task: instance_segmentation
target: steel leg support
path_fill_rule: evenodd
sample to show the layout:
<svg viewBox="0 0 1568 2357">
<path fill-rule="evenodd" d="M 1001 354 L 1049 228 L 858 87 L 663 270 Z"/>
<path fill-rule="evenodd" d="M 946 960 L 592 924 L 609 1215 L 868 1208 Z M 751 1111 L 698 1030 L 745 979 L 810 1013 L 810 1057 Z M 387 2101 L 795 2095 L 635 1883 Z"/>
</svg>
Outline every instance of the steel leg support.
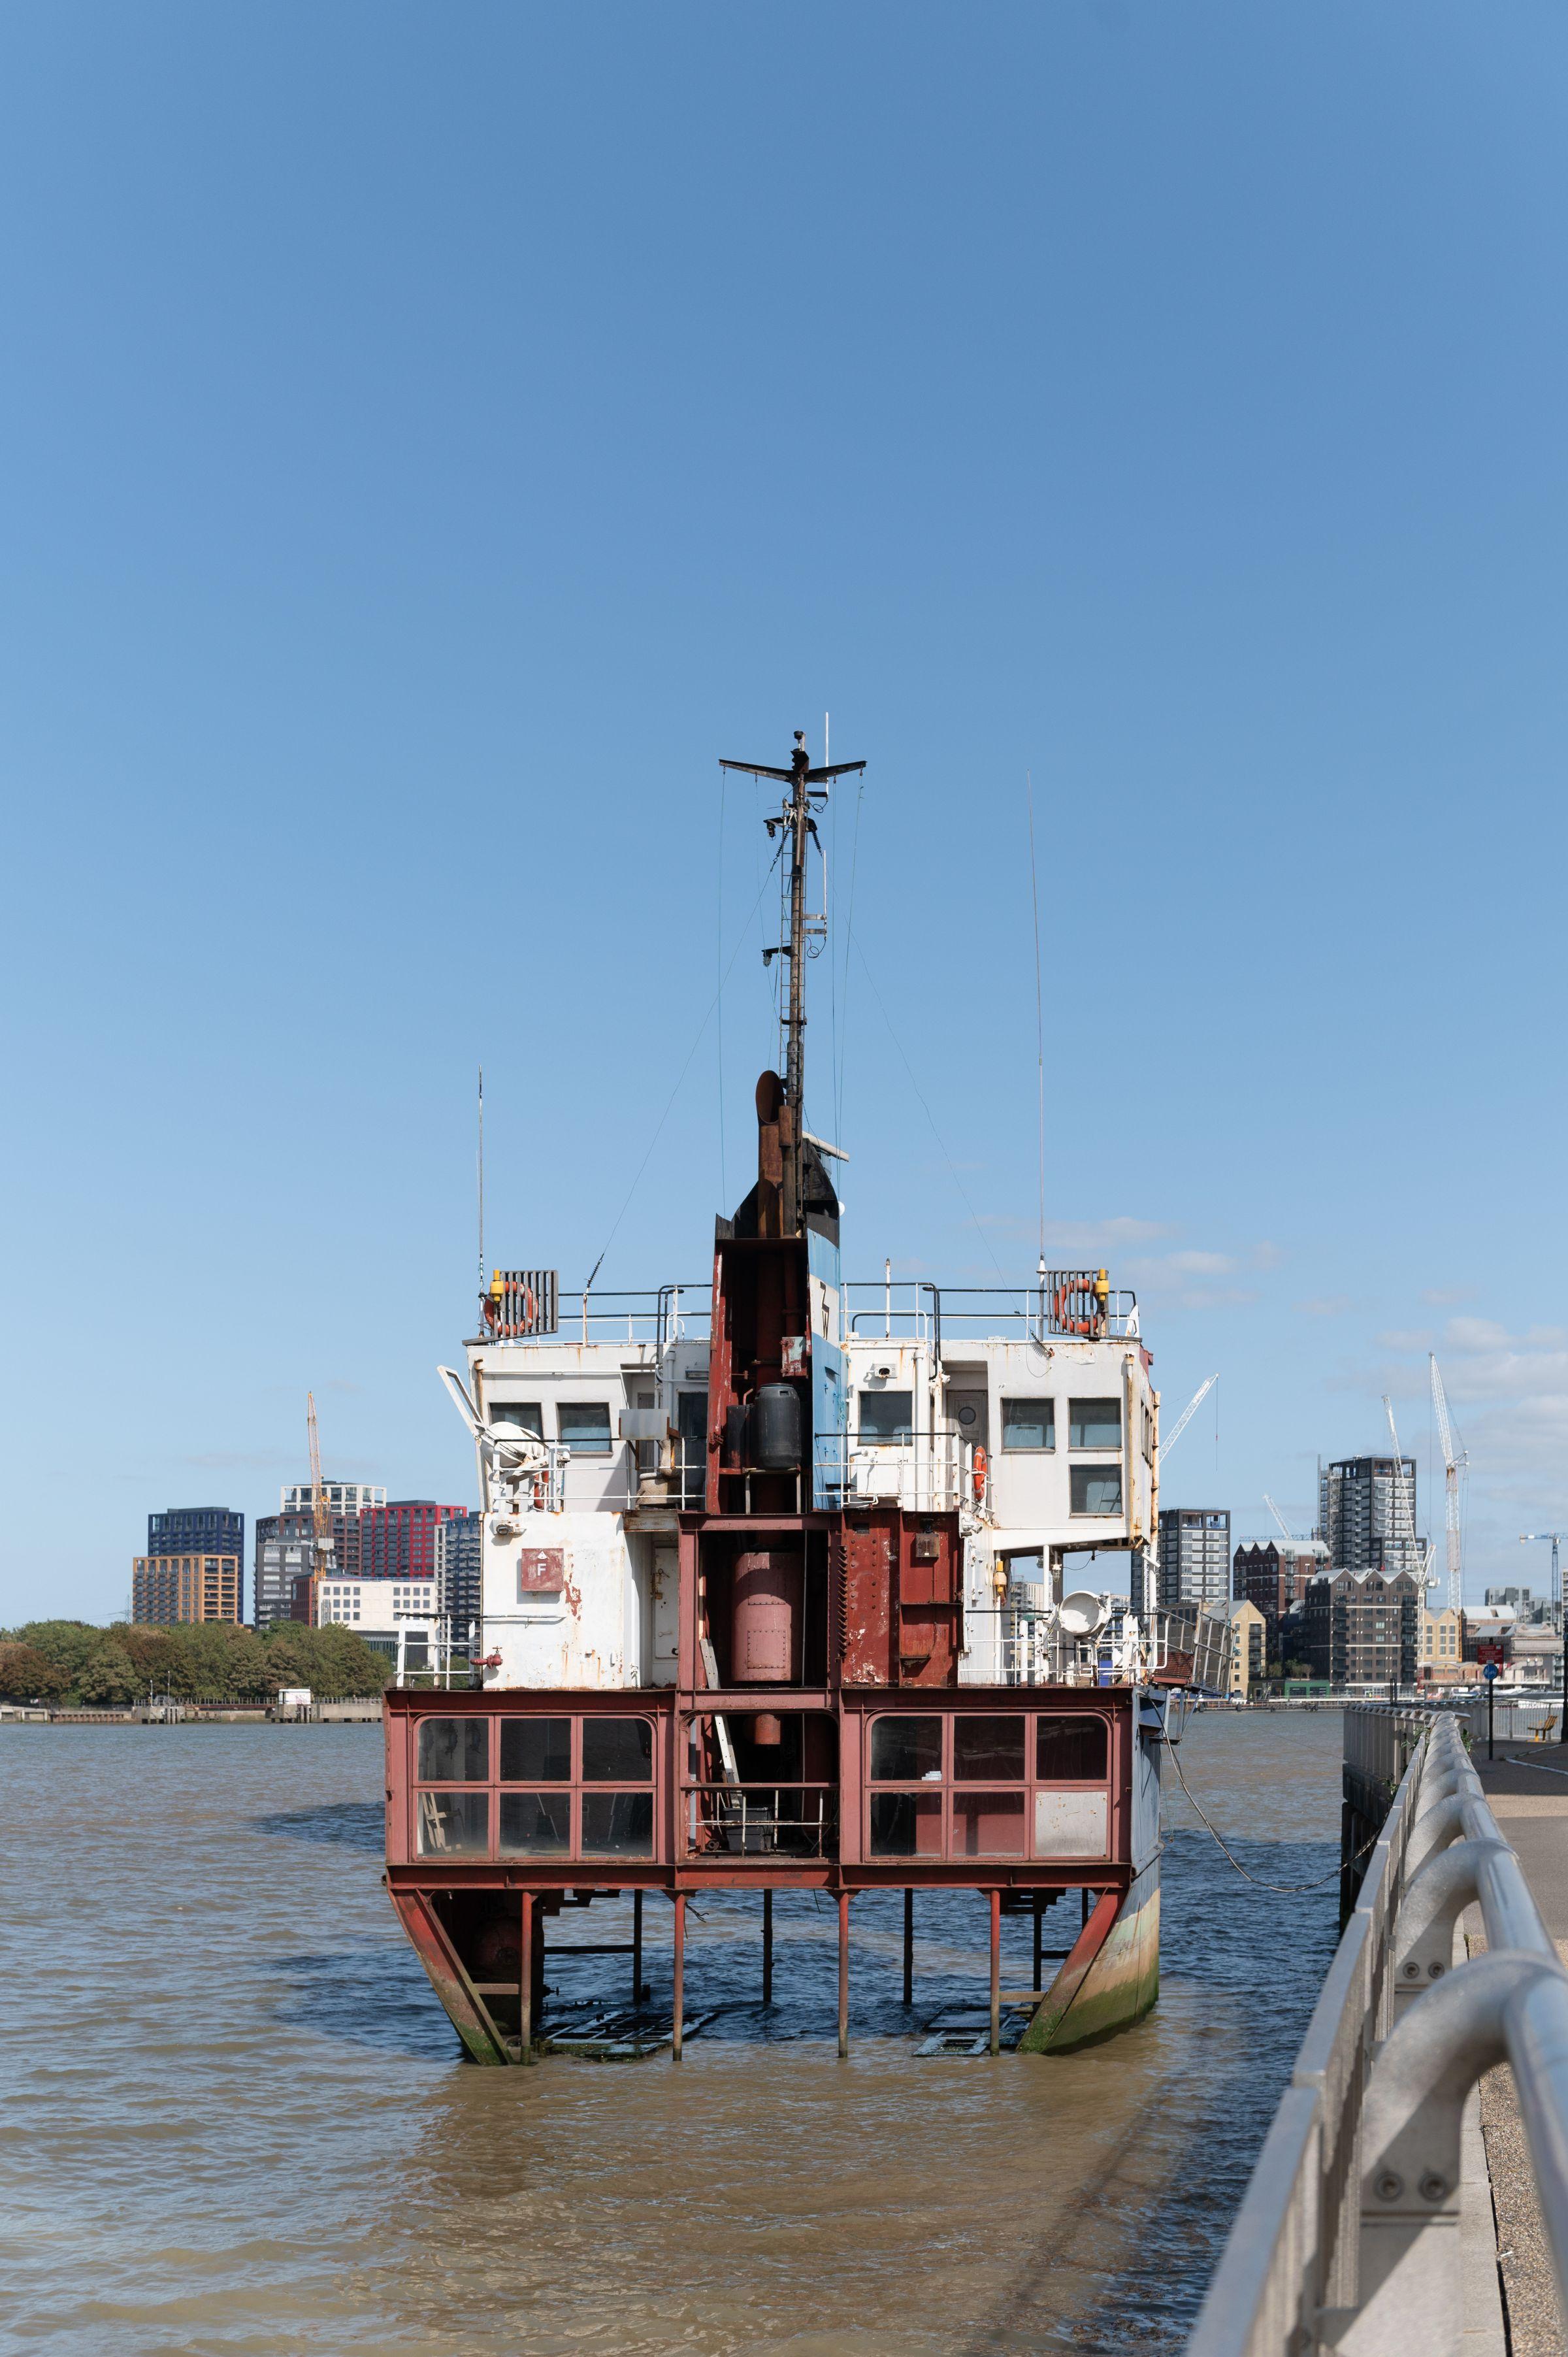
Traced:
<svg viewBox="0 0 1568 2357">
<path fill-rule="evenodd" d="M 685 1939 L 686 1894 L 677 1893 L 674 1898 L 673 1970 L 673 2004 L 671 2052 L 673 2061 L 681 2061 L 682 2052 L 683 2005 L 683 1978 Z"/>
<path fill-rule="evenodd" d="M 849 1997 L 849 1893 L 842 1890 L 838 1895 L 839 1923 L 838 1957 L 838 2033 L 837 2051 L 841 2060 L 848 2057 Z"/>
</svg>

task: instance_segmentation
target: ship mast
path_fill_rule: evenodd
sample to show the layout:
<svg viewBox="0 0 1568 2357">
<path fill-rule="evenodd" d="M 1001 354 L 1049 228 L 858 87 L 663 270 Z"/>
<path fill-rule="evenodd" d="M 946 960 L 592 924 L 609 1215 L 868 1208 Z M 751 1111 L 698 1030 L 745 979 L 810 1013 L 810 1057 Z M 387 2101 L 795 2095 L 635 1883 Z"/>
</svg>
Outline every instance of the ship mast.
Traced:
<svg viewBox="0 0 1568 2357">
<path fill-rule="evenodd" d="M 780 1125 L 783 1152 L 783 1233 L 796 1235 L 801 1229 L 804 1058 L 805 872 L 808 838 L 816 834 L 812 804 L 825 802 L 832 780 L 865 770 L 865 760 L 811 767 L 802 731 L 797 731 L 789 769 L 722 759 L 721 769 L 779 780 L 789 789 L 781 813 L 766 821 L 770 836 L 784 828 L 790 845 L 789 941 L 764 952 L 765 961 L 782 955 L 789 963 L 784 1097 L 787 1118 Z"/>
</svg>

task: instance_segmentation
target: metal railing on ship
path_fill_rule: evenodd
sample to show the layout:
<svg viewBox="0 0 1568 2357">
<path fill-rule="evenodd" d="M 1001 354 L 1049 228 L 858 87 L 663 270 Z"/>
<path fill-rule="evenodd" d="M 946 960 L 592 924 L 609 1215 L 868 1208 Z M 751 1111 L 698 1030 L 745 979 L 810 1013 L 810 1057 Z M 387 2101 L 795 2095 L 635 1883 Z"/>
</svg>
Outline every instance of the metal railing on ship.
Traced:
<svg viewBox="0 0 1568 2357">
<path fill-rule="evenodd" d="M 943 1338 L 975 1340 L 983 1335 L 1036 1341 L 1064 1338 L 1135 1340 L 1138 1333 L 1136 1295 L 1131 1290 L 1111 1290 L 1102 1301 L 1096 1288 L 1097 1271 L 1050 1271 L 1034 1284 L 1009 1287 L 940 1287 L 929 1280 L 849 1280 L 842 1286 L 842 1312 L 846 1338 L 929 1342 L 938 1361 L 942 1355 Z"/>
<path fill-rule="evenodd" d="M 1298 2057 L 1187 2346 L 1187 2357 L 1451 2357 L 1469 2345 L 1462 2225 L 1486 2238 L 1481 2277 L 1496 2301 L 1491 2201 L 1469 2103 L 1479 2074 L 1501 2061 L 1511 2066 L 1541 2217 L 1564 2313 L 1568 2315 L 1568 1980 L 1513 1850 L 1503 1837 L 1463 1745 L 1458 1714 L 1356 1706 L 1347 1709 L 1347 1787 L 1358 1807 L 1376 1792 L 1394 1792 Z M 1457 1920 L 1472 1901 L 1479 1904 L 1488 1952 L 1453 1964 Z"/>
</svg>

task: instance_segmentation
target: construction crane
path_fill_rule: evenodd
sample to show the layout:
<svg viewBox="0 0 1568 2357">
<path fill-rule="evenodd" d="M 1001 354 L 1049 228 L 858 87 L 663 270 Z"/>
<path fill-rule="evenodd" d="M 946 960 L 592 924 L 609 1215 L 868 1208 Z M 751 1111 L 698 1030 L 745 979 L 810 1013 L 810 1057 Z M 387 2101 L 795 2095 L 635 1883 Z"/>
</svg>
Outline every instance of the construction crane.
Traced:
<svg viewBox="0 0 1568 2357">
<path fill-rule="evenodd" d="M 1272 1496 L 1265 1492 L 1262 1501 L 1268 1508 L 1286 1542 L 1293 1547 L 1298 1544 L 1295 1535 L 1290 1530 Z"/>
<path fill-rule="evenodd" d="M 1402 1506 L 1412 1562 L 1414 1563 L 1418 1543 L 1413 1523 L 1413 1472 L 1411 1493 L 1407 1496 L 1402 1486 L 1402 1459 L 1390 1394 L 1383 1394 L 1382 1399 L 1393 1448 L 1393 1489 L 1397 1522 Z M 1414 1573 L 1421 1585 L 1429 1587 L 1432 1584 L 1431 1562 L 1434 1550 L 1429 1544 Z"/>
<path fill-rule="evenodd" d="M 319 1624 L 319 1588 L 322 1579 L 329 1576 L 333 1568 L 334 1544 L 331 1512 L 321 1472 L 317 1421 L 313 1394 L 307 1394 L 307 1426 L 311 1486 L 312 1538 L 309 1601 L 309 1618 L 312 1627 Z"/>
<path fill-rule="evenodd" d="M 1190 1400 L 1175 1425 L 1169 1436 L 1158 1444 L 1157 1458 L 1161 1466 L 1191 1419 L 1197 1409 L 1219 1377 L 1218 1372 L 1210 1375 Z"/>
<path fill-rule="evenodd" d="M 1434 1354 L 1429 1353 L 1431 1390 L 1445 1469 L 1446 1562 L 1449 1608 L 1458 1611 L 1463 1603 L 1462 1533 L 1460 1489 L 1461 1475 L 1467 1470 L 1467 1453 L 1462 1449 L 1456 1454 L 1441 1375 Z"/>
</svg>

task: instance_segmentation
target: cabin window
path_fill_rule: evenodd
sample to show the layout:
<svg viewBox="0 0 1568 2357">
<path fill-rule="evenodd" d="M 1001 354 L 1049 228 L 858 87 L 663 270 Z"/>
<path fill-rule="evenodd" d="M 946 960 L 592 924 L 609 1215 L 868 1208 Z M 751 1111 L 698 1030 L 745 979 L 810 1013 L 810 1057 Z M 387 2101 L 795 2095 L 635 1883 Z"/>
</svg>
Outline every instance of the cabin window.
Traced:
<svg viewBox="0 0 1568 2357">
<path fill-rule="evenodd" d="M 1103 1718 L 1081 1715 L 1049 1717 L 1041 1715 L 1036 1720 L 1036 1774 L 1038 1781 L 1052 1782 L 1103 1781 L 1108 1773 L 1107 1727 Z"/>
<path fill-rule="evenodd" d="M 889 1792 L 872 1795 L 870 1806 L 870 1847 L 873 1857 L 941 1857 L 943 1801 L 940 1793 L 926 1794 Z"/>
<path fill-rule="evenodd" d="M 488 1419 L 495 1426 L 506 1426 L 538 1437 L 542 1437 L 542 1419 L 541 1404 L 537 1402 L 505 1401 L 489 1404 Z"/>
<path fill-rule="evenodd" d="M 955 1781 L 1004 1781 L 1022 1780 L 1026 1773 L 1025 1718 L 1021 1716 L 990 1717 L 958 1715 L 954 1720 L 952 1776 Z"/>
<path fill-rule="evenodd" d="M 939 1717 L 885 1716 L 873 1723 L 870 1777 L 875 1781 L 918 1781 L 940 1779 L 942 1764 L 942 1719 Z"/>
<path fill-rule="evenodd" d="M 1022 1790 L 1015 1792 L 964 1791 L 954 1793 L 950 1855 L 961 1857 L 1022 1857 L 1025 1851 L 1026 1796 Z"/>
<path fill-rule="evenodd" d="M 1069 1447 L 1074 1449 L 1102 1448 L 1120 1448 L 1122 1440 L 1121 1402 L 1117 1397 L 1074 1399 L 1069 1402 Z"/>
<path fill-rule="evenodd" d="M 1002 1447 L 1006 1451 L 1042 1451 L 1055 1449 L 1054 1399 L 1004 1396 L 1002 1402 Z"/>
<path fill-rule="evenodd" d="M 1070 1469 L 1070 1512 L 1072 1515 L 1099 1516 L 1120 1515 L 1122 1512 L 1122 1479 L 1120 1466 L 1076 1466 Z"/>
<path fill-rule="evenodd" d="M 571 1797 L 563 1792 L 507 1792 L 500 1794 L 499 1850 L 502 1855 L 567 1856 L 571 1847 Z"/>
<path fill-rule="evenodd" d="M 489 1795 L 484 1792 L 422 1792 L 418 1796 L 418 1849 L 421 1856 L 487 1856 L 489 1851 Z"/>
<path fill-rule="evenodd" d="M 859 1399 L 859 1437 L 863 1442 L 880 1444 L 908 1444 L 913 1439 L 913 1392 L 890 1391 L 862 1391 Z"/>
<path fill-rule="evenodd" d="M 649 1782 L 652 1775 L 652 1727 L 647 1719 L 585 1717 L 583 1723 L 583 1781 Z"/>
<path fill-rule="evenodd" d="M 601 1402 L 563 1403 L 558 1407 L 559 1439 L 575 1455 L 607 1456 L 611 1451 L 610 1412 L 608 1404 Z"/>
<path fill-rule="evenodd" d="M 582 1847 L 584 1854 L 647 1857 L 652 1854 L 652 1794 L 645 1792 L 585 1793 L 582 1799 Z M 593 1722 L 585 1722 L 585 1737 L 589 1731 Z"/>
<path fill-rule="evenodd" d="M 542 1783 L 571 1781 L 571 1719 L 524 1717 L 500 1721 L 500 1778 L 503 1782 Z"/>
<path fill-rule="evenodd" d="M 429 1717 L 419 1721 L 418 1777 L 421 1782 L 482 1782 L 488 1781 L 489 1720 L 482 1717 Z"/>
</svg>

